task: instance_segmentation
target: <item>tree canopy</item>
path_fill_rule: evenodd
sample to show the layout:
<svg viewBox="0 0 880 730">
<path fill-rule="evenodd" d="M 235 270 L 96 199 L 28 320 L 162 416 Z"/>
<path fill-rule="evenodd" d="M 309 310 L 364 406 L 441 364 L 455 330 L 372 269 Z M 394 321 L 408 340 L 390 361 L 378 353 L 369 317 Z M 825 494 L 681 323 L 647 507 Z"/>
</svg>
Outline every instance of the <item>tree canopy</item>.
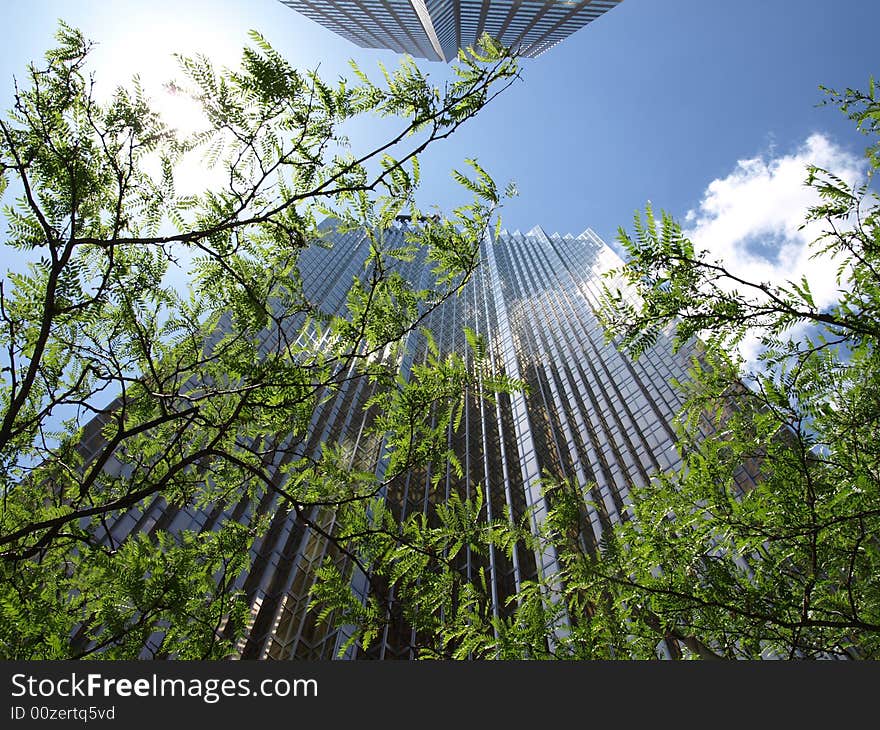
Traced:
<svg viewBox="0 0 880 730">
<path fill-rule="evenodd" d="M 351 469 L 350 459 L 330 442 L 318 460 L 297 452 L 316 407 L 352 377 L 370 378 L 393 471 L 439 456 L 405 436 L 415 428 L 427 434 L 417 403 L 425 388 L 437 402 L 461 399 L 460 383 L 470 377 L 460 357 L 440 360 L 402 389 L 396 379 L 403 340 L 433 308 L 458 292 L 479 263 L 479 246 L 504 194 L 473 159 L 468 174 L 454 173 L 474 199 L 446 215 L 426 215 L 416 206 L 420 152 L 455 132 L 517 78 L 516 59 L 486 37 L 480 50 L 461 53 L 452 81 L 436 89 L 408 57 L 376 83 L 355 65 L 353 79 L 327 83 L 316 72 L 296 70 L 256 32 L 236 69 L 219 70 L 205 57 L 179 57 L 186 80 L 175 87 L 200 103 L 205 123 L 199 132 L 182 136 L 155 112 L 137 80 L 102 99 L 87 66 L 92 43 L 62 22 L 55 47 L 16 86 L 14 107 L 0 123 L 0 192 L 5 192 L 6 248 L 20 264 L 0 284 L 0 343 L 2 403 L 0 422 L 0 654 L 5 658 L 137 658 L 151 636 L 159 636 L 151 655 L 201 659 L 227 656 L 244 628 L 248 609 L 234 579 L 249 568 L 249 545 L 266 527 L 266 517 L 243 524 L 224 511 L 211 529 L 193 532 L 159 529 L 116 540 L 112 521 L 159 498 L 176 507 L 208 510 L 269 495 L 320 533 L 312 509 L 373 499 L 383 483 Z M 324 245 L 319 220 L 333 216 L 336 230 L 363 230 L 369 238 L 368 252 L 341 311 L 329 311 L 307 297 L 297 263 L 305 250 Z M 340 127 L 360 115 L 396 119 L 398 132 L 372 150 L 353 150 Z M 181 163 L 196 155 L 215 171 L 203 191 L 180 191 L 177 179 Z M 396 273 L 396 263 L 418 253 L 431 263 L 434 279 L 418 287 Z M 406 249 L 393 248 L 381 233 L 403 212 L 417 220 Z M 276 480 L 277 464 L 284 463 L 284 481 Z"/>
</svg>

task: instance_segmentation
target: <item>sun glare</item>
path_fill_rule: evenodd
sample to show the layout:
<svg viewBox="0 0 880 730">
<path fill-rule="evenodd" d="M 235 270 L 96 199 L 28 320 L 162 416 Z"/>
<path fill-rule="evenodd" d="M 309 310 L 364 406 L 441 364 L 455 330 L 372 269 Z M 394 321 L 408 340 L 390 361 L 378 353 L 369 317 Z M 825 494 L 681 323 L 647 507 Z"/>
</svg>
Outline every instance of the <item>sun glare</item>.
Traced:
<svg viewBox="0 0 880 730">
<path fill-rule="evenodd" d="M 239 27 L 231 31 L 222 26 L 201 20 L 179 16 L 173 19 L 146 12 L 138 17 L 127 19 L 128 32 L 106 35 L 101 38 L 95 52 L 103 93 L 108 93 L 119 84 L 126 85 L 137 75 L 154 108 L 162 114 L 168 124 L 184 135 L 204 126 L 199 105 L 182 92 L 187 85 L 176 55 L 205 55 L 218 67 L 236 65 L 246 37 Z M 138 28 L 138 33 L 131 32 L 132 21 Z"/>
</svg>

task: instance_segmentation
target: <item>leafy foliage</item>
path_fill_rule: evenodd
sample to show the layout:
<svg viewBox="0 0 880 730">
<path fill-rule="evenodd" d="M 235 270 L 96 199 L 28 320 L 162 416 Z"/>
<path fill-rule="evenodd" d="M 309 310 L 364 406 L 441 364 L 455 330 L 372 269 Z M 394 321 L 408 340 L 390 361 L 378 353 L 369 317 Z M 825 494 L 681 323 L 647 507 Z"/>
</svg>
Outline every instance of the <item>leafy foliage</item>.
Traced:
<svg viewBox="0 0 880 730">
<path fill-rule="evenodd" d="M 434 218 L 411 234 L 407 250 L 395 250 L 382 234 L 403 210 L 422 221 L 414 196 L 419 182 L 418 154 L 449 135 L 516 79 L 516 61 L 501 47 L 461 56 L 453 83 L 434 89 L 409 58 L 377 84 L 355 67 L 356 82 L 327 83 L 314 72 L 295 69 L 256 32 L 237 69 L 220 71 L 204 56 L 178 58 L 187 81 L 171 88 L 200 102 L 206 125 L 184 138 L 153 111 L 137 80 L 101 102 L 86 68 L 91 42 L 63 22 L 42 66 L 30 65 L 8 118 L 0 122 L 0 179 L 7 198 L 5 244 L 28 264 L 8 273 L 0 286 L 0 350 L 2 354 L 2 416 L 0 420 L 0 655 L 6 658 L 135 657 L 146 648 L 155 656 L 216 657 L 228 654 L 244 627 L 246 611 L 234 580 L 247 569 L 248 547 L 267 525 L 257 519 L 245 529 L 226 516 L 200 534 L 181 533 L 161 524 L 129 540 L 119 540 L 114 521 L 161 499 L 173 509 L 209 510 L 270 494 L 317 529 L 312 510 L 369 498 L 383 489 L 375 475 L 346 468 L 342 448 L 329 442 L 317 461 L 297 452 L 316 407 L 353 376 L 373 379 L 380 427 L 396 435 L 388 448 L 399 467 L 438 455 L 399 435 L 418 401 L 452 399 L 465 374 L 462 363 L 437 360 L 405 385 L 395 381 L 403 340 L 433 308 L 458 292 L 478 265 L 479 245 L 501 200 L 489 176 L 473 162 L 477 182 L 458 176 L 475 197 L 447 218 Z M 325 311 L 306 296 L 297 263 L 308 247 L 324 245 L 318 219 L 332 215 L 338 230 L 364 230 L 370 238 L 362 274 L 354 278 L 346 312 Z M 339 126 L 360 114 L 395 118 L 400 132 L 376 149 L 353 152 Z M 176 177 L 181 164 L 194 156 L 203 158 L 221 181 L 197 193 L 181 191 Z M 398 263 L 417 254 L 433 262 L 435 279 L 420 289 L 398 274 Z M 281 462 L 286 474 L 283 489 L 271 469 Z"/>
</svg>

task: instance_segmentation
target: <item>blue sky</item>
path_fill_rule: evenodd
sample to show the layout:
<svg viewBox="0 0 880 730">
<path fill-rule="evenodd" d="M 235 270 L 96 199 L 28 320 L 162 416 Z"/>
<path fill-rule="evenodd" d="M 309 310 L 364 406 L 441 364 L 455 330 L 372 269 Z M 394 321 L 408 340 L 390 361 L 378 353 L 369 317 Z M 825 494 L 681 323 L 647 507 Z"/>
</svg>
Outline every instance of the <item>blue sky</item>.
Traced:
<svg viewBox="0 0 880 730">
<path fill-rule="evenodd" d="M 800 185 L 792 171 L 818 149 L 810 140 L 828 143 L 826 162 L 858 175 L 862 141 L 836 109 L 815 107 L 822 97 L 817 85 L 865 87 L 870 72 L 879 72 L 875 29 L 880 26 L 880 3 L 870 0 L 626 0 L 619 6 L 539 58 L 524 61 L 523 79 L 485 110 L 482 115 L 424 158 L 422 202 L 448 207 L 463 199 L 447 171 L 465 157 L 475 156 L 501 184 L 515 179 L 521 194 L 503 210 L 504 226 L 526 230 L 538 223 L 549 231 L 578 233 L 589 226 L 611 243 L 619 225 L 629 226 L 633 214 L 649 200 L 684 220 L 687 215 L 698 234 L 701 222 L 718 223 L 723 209 L 739 221 L 749 193 L 773 200 L 772 194 L 754 187 L 756 175 L 779 187 L 774 170 L 787 161 L 785 185 Z M 347 58 L 354 58 L 368 71 L 379 61 L 395 64 L 393 52 L 362 50 L 273 0 L 31 0 L 0 5 L 5 41 L 0 51 L 0 103 L 9 108 L 12 74 L 21 74 L 25 61 L 42 55 L 60 17 L 79 27 L 100 44 L 93 64 L 99 83 L 115 84 L 138 69 L 151 80 L 173 76 L 172 51 L 201 52 L 233 64 L 250 28 L 259 30 L 297 65 L 320 68 L 329 78 L 348 73 Z M 794 213 L 775 209 L 742 234 L 745 240 L 763 234 L 777 242 Z M 445 64 L 424 62 L 424 68 L 439 81 L 446 77 Z M 713 201 L 712 185 L 734 197 Z M 798 207 L 785 193 L 779 202 Z"/>
</svg>

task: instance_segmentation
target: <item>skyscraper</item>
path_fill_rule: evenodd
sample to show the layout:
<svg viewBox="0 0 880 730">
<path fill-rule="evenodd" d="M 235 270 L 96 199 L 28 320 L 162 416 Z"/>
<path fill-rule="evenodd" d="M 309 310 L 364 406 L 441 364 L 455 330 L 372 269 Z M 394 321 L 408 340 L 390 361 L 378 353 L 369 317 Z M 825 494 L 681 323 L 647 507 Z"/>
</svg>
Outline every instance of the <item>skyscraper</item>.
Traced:
<svg viewBox="0 0 880 730">
<path fill-rule="evenodd" d="M 463 469 L 460 477 L 449 463 L 441 475 L 411 470 L 391 481 L 384 496 L 398 518 L 445 502 L 453 492 L 469 497 L 482 490 L 486 518 L 518 520 L 531 513 L 539 522 L 545 514 L 539 481 L 543 473 L 575 480 L 590 491 L 588 538 L 595 545 L 604 530 L 621 518 L 630 485 L 645 484 L 654 470 L 673 467 L 679 462 L 671 420 L 682 404 L 671 380 L 685 377 L 692 351 L 687 347 L 675 354 L 665 335 L 635 363 L 604 341 L 602 328 L 594 313 L 603 274 L 622 261 L 590 228 L 577 236 L 549 234 L 537 226 L 527 233 L 505 232 L 482 244 L 482 264 L 461 294 L 432 311 L 425 323 L 441 352 L 468 353 L 464 328 L 469 327 L 486 340 L 492 369 L 528 382 L 528 391 L 499 396 L 493 405 L 480 397 L 479 388 L 467 394 L 460 428 L 449 428 L 448 441 Z M 287 509 L 275 509 L 277 496 L 269 492 L 256 504 L 247 499 L 210 511 L 169 506 L 161 498 L 121 516 L 111 528 L 115 541 L 135 532 L 165 530 L 209 530 L 222 519 L 249 522 L 255 514 L 271 514 L 270 528 L 252 546 L 252 568 L 237 581 L 251 608 L 251 623 L 238 648 L 243 658 L 333 658 L 346 638 L 342 630 L 319 625 L 307 604 L 316 569 L 327 557 L 344 561 L 334 545 Z M 381 440 L 363 428 L 371 413 L 364 407 L 373 390 L 367 378 L 350 378 L 315 409 L 305 440 L 297 449 L 306 458 L 317 457 L 324 442 L 344 443 L 359 467 L 384 472 Z M 304 249 L 299 263 L 306 294 L 329 312 L 343 312 L 351 281 L 362 274 L 369 243 L 363 232 L 336 233 L 330 220 L 322 224 L 333 247 Z M 493 610 L 503 613 L 505 602 L 523 582 L 555 568 L 553 554 L 536 555 L 520 545 L 511 556 L 493 550 L 482 564 L 469 560 L 461 569 L 475 575 L 482 568 L 490 575 Z M 413 656 L 414 637 L 408 625 L 391 625 L 369 651 L 350 651 L 351 657 L 404 658 Z M 428 356 L 428 344 L 423 332 L 410 333 L 400 371 L 406 377 L 411 367 Z M 403 263 L 403 275 L 416 282 L 428 269 L 419 258 Z M 329 509 L 315 508 L 308 519 L 332 532 L 334 515 Z M 409 224 L 403 221 L 384 233 L 390 245 L 402 245 Z"/>
<path fill-rule="evenodd" d="M 455 59 L 458 49 L 476 45 L 484 32 L 527 57 L 536 57 L 618 4 L 621 0 L 574 0 L 530 2 L 516 0 L 280 0 L 286 5 L 362 47 L 388 49 L 431 60 L 451 61 Z"/>
</svg>

